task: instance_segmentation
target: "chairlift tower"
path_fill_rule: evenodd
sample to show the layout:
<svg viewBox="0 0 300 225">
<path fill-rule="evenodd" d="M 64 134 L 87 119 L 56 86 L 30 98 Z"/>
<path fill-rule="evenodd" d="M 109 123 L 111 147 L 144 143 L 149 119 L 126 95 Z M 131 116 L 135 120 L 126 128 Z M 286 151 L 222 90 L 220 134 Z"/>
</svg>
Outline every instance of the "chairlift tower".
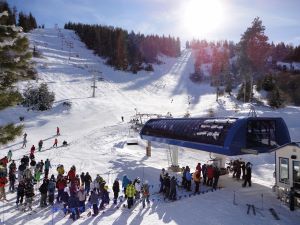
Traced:
<svg viewBox="0 0 300 225">
<path fill-rule="evenodd" d="M 97 87 L 96 84 L 96 77 L 97 79 L 96 73 L 101 73 L 101 72 L 96 70 L 92 70 L 88 72 L 94 73 L 93 74 L 93 85 L 91 86 L 93 90 L 92 91 L 92 96 L 94 99 L 95 95 L 95 91 Z"/>
</svg>

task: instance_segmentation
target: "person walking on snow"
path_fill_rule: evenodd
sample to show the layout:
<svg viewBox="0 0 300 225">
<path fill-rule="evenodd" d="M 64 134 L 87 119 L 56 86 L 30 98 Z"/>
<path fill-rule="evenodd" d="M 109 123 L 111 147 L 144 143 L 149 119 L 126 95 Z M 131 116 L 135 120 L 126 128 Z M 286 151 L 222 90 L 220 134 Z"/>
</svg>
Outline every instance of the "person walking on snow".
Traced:
<svg viewBox="0 0 300 225">
<path fill-rule="evenodd" d="M 30 151 L 31 156 L 32 155 L 34 155 L 35 151 L 35 146 L 33 144 Z"/>
<path fill-rule="evenodd" d="M 160 193 L 164 191 L 164 184 L 165 170 L 163 167 L 160 174 L 160 184 L 161 182 L 160 188 L 160 192 L 159 190 Z"/>
<path fill-rule="evenodd" d="M 56 137 L 54 141 L 53 147 L 56 147 L 57 148 L 58 141 Z"/>
<path fill-rule="evenodd" d="M 121 116 L 122 122 L 124 122 L 124 118 L 125 117 Z"/>
<path fill-rule="evenodd" d="M 26 147 L 27 139 L 27 133 L 24 133 L 23 138 L 23 143 L 22 148 Z"/>
<path fill-rule="evenodd" d="M 122 187 L 124 191 L 125 195 L 125 198 L 127 198 L 127 194 L 126 190 L 128 185 L 130 181 L 127 176 L 128 175 L 124 175 L 123 178 L 122 183 Z"/>
<path fill-rule="evenodd" d="M 49 169 L 52 168 L 51 164 L 49 160 L 50 159 L 46 159 L 45 164 L 44 174 L 45 172 L 45 178 L 47 178 L 49 173 Z"/>
<path fill-rule="evenodd" d="M 143 208 L 145 207 L 145 203 L 146 201 L 148 206 L 150 203 L 149 198 L 150 194 L 149 189 L 149 185 L 147 180 L 145 180 L 144 184 L 142 186 L 142 200 Z"/>
<path fill-rule="evenodd" d="M 53 205 L 54 203 L 54 198 L 56 183 L 54 175 L 51 175 L 51 177 L 48 184 L 48 198 L 49 204 Z"/>
<path fill-rule="evenodd" d="M 40 140 L 38 144 L 38 151 L 42 151 L 41 150 L 43 146 L 43 140 Z"/>
<path fill-rule="evenodd" d="M 10 149 L 7 154 L 8 161 L 10 162 L 12 159 L 12 151 Z"/>
<path fill-rule="evenodd" d="M 7 199 L 6 200 L 5 187 L 6 183 L 8 182 L 6 176 L 2 176 L 4 177 L 0 177 L 0 200 L 2 200 L 2 199 L 6 201 Z"/>
<path fill-rule="evenodd" d="M 135 188 L 130 180 L 129 183 L 127 186 L 126 190 L 126 194 L 128 199 L 127 198 L 128 209 L 130 209 L 133 205 L 133 199 L 135 195 Z"/>
<path fill-rule="evenodd" d="M 120 190 L 120 186 L 118 178 L 116 178 L 113 184 L 114 199 L 114 204 L 117 204 L 117 201 Z"/>
<path fill-rule="evenodd" d="M 87 195 L 89 195 L 90 189 L 90 185 L 92 181 L 92 179 L 88 172 L 86 172 L 84 179 L 84 184 L 85 190 Z"/>
<path fill-rule="evenodd" d="M 56 135 L 59 136 L 60 134 L 60 128 L 58 126 L 56 130 Z"/>
<path fill-rule="evenodd" d="M 100 210 L 101 210 L 105 209 L 105 205 L 108 205 L 109 203 L 110 198 L 109 200 L 108 186 L 106 185 L 105 185 L 103 190 L 101 194 L 102 194 L 102 200 L 100 206 L 99 205 Z"/>
</svg>

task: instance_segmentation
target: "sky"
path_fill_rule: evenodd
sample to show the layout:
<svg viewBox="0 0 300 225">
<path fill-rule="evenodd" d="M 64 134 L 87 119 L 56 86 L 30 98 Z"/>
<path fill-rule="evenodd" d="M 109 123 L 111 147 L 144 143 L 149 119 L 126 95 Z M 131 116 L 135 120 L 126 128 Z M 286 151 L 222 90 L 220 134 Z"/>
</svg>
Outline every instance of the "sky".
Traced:
<svg viewBox="0 0 300 225">
<path fill-rule="evenodd" d="M 169 35 L 179 37 L 183 40 L 190 40 L 194 38 L 213 40 L 231 40 L 237 42 L 240 40 L 241 35 L 250 25 L 255 17 L 261 17 L 263 24 L 266 28 L 265 32 L 270 41 L 277 43 L 282 41 L 296 45 L 300 45 L 300 0 L 189 0 L 7 0 L 11 6 L 16 6 L 18 11 L 22 11 L 26 13 L 31 12 L 36 17 L 38 24 L 45 24 L 45 28 L 52 28 L 56 23 L 61 28 L 67 21 L 94 24 L 110 25 L 120 27 L 129 31 L 140 32 L 146 34 L 150 34 Z"/>
</svg>

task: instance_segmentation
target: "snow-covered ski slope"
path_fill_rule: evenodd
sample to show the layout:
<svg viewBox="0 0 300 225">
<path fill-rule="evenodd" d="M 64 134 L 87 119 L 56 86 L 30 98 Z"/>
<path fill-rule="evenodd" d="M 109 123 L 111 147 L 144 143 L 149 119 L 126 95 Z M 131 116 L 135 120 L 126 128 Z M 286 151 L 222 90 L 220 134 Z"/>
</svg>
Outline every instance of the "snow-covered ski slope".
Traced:
<svg viewBox="0 0 300 225">
<path fill-rule="evenodd" d="M 43 151 L 36 153 L 37 160 L 49 158 L 52 164 L 52 173 L 56 173 L 56 165 L 64 164 L 66 171 L 74 164 L 78 173 L 89 171 L 93 178 L 99 173 L 107 180 L 110 190 L 114 179 L 126 174 L 133 180 L 137 175 L 155 185 L 151 192 L 158 192 L 159 174 L 161 167 L 168 167 L 167 150 L 159 145 L 153 147 L 152 157 L 146 157 L 143 143 L 139 146 L 126 146 L 126 140 L 129 134 L 129 118 L 136 112 L 165 114 L 169 112 L 178 117 L 183 116 L 187 110 L 194 116 L 205 116 L 210 108 L 214 109 L 216 116 L 248 116 L 249 105 L 239 103 L 230 97 L 222 97 L 217 103 L 213 88 L 205 84 L 194 84 L 189 79 L 189 75 L 193 70 L 194 64 L 193 53 L 189 50 L 184 50 L 179 58 L 168 58 L 161 55 L 162 65 L 154 65 L 154 72 L 141 72 L 134 74 L 117 71 L 107 65 L 81 42 L 73 31 L 53 29 L 38 29 L 28 35 L 31 42 L 42 54 L 42 58 L 35 59 L 39 77 L 38 81 L 31 82 L 33 86 L 45 81 L 49 86 L 50 90 L 54 91 L 56 99 L 53 109 L 45 112 L 34 112 L 18 106 L 0 112 L 0 123 L 18 122 L 20 116 L 25 116 L 24 126 L 28 136 L 27 148 L 21 149 L 22 138 L 1 148 L 2 156 L 12 149 L 14 159 L 18 159 L 23 155 L 28 153 L 32 144 L 36 145 L 40 139 L 44 140 Z M 250 188 L 241 189 L 241 183 L 223 175 L 220 182 L 224 189 L 166 204 L 157 194 L 149 199 L 154 199 L 149 208 L 142 209 L 139 204 L 131 213 L 126 209 L 112 210 L 98 216 L 79 220 L 74 224 L 182 224 L 281 224 L 294 225 L 298 223 L 300 212 L 290 213 L 288 209 L 277 200 L 270 188 L 273 183 L 274 155 L 267 154 L 256 156 L 242 156 L 253 163 L 253 177 L 254 185 Z M 42 210 L 38 208 L 39 195 L 37 192 L 35 208 L 38 212 L 31 215 L 15 210 L 16 194 L 8 194 L 9 203 L 0 203 L 1 220 L 9 224 L 52 224 L 52 219 L 55 224 L 72 224 L 71 220 L 64 219 L 62 211 L 52 213 L 50 208 Z M 280 110 L 273 110 L 267 107 L 257 107 L 257 111 L 260 116 L 280 116 L 284 118 L 289 128 L 293 140 L 300 140 L 300 108 L 291 106 Z M 179 161 L 181 166 L 190 165 L 193 171 L 198 162 L 207 163 L 210 157 L 206 152 L 180 150 Z M 57 125 L 61 130 L 61 134 L 58 138 L 59 146 L 64 139 L 70 143 L 68 147 L 52 148 Z M 91 99 L 93 74 L 103 78 L 96 83 L 96 97 Z M 262 210 L 257 215 L 247 214 L 247 204 L 253 204 Z M 275 221 L 268 208 L 275 208 L 281 220 Z M 66 101 L 71 102 L 72 106 L 69 110 L 62 105 Z M 26 88 L 27 82 L 18 84 L 20 89 Z M 236 195 L 236 204 L 232 204 L 234 191 Z M 262 207 L 261 194 L 263 194 L 264 204 Z M 121 123 L 121 116 L 125 117 L 125 122 Z"/>
</svg>

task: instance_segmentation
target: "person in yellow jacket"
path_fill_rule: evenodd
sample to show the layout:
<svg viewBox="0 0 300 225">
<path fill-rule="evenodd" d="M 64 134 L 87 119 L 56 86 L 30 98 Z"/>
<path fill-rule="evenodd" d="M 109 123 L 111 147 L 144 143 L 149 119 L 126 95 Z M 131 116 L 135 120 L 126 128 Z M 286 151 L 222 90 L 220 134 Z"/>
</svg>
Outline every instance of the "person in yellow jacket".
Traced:
<svg viewBox="0 0 300 225">
<path fill-rule="evenodd" d="M 193 175 L 192 177 L 195 183 L 195 193 L 199 193 L 199 187 L 201 179 L 200 172 L 201 171 L 196 170 L 193 174 Z"/>
<path fill-rule="evenodd" d="M 64 166 L 63 165 L 59 165 L 57 168 L 57 171 L 59 175 L 63 175 L 65 171 L 64 170 Z"/>
<path fill-rule="evenodd" d="M 127 186 L 126 191 L 127 199 L 128 209 L 130 209 L 133 205 L 133 199 L 135 195 L 136 191 L 134 186 L 131 181 L 130 181 L 128 185 Z"/>
</svg>

